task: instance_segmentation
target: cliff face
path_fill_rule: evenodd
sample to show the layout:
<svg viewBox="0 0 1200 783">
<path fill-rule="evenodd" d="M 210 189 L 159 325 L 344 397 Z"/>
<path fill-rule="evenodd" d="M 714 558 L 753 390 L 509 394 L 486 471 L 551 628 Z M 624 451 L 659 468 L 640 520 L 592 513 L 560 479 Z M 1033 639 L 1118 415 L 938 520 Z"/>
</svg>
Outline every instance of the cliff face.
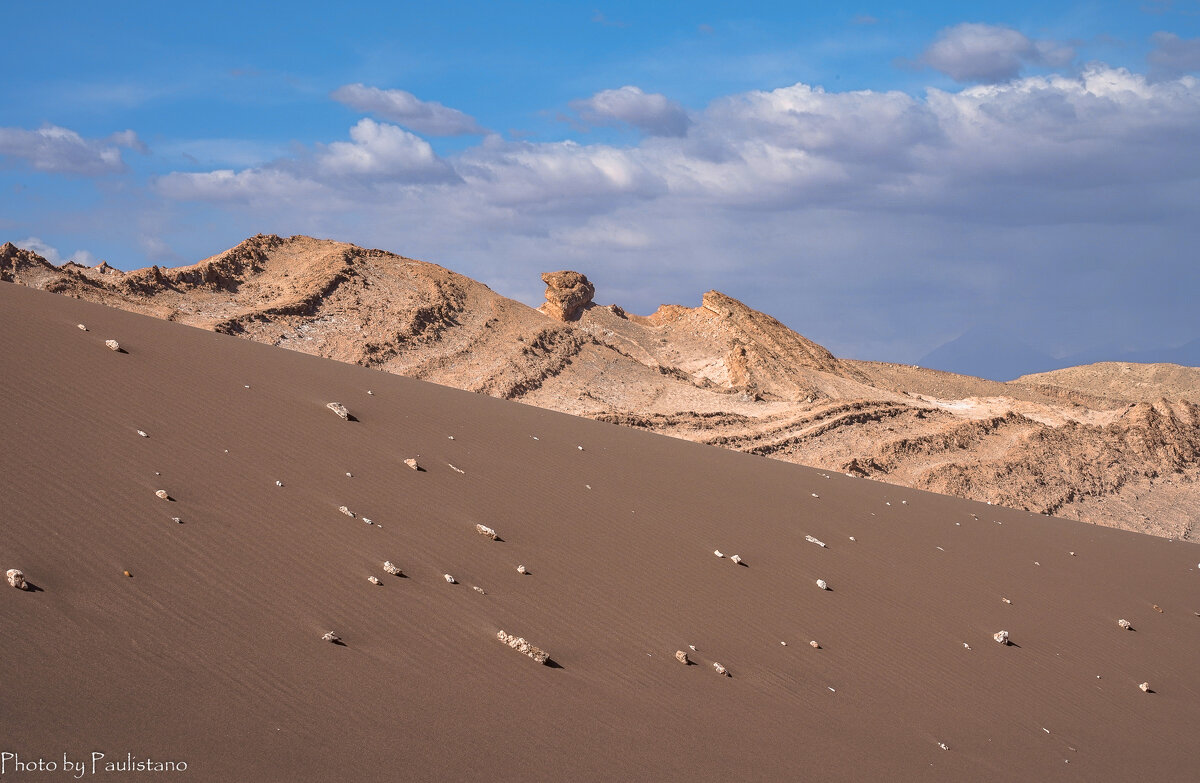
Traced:
<svg viewBox="0 0 1200 783">
<path fill-rule="evenodd" d="M 1004 384 L 905 366 L 842 360 L 761 312 L 715 290 L 705 293 L 698 308 L 666 304 L 647 317 L 592 303 L 595 287 L 582 273 L 567 271 L 546 273 L 547 301 L 539 311 L 499 295 L 480 283 L 430 263 L 332 241 L 259 235 L 195 265 L 121 272 L 104 264 L 90 269 L 70 263 L 58 266 L 8 243 L 0 248 L 0 279 L 308 353 L 536 405 L 761 455 L 945 493 L 1183 539 L 1200 535 L 1200 424 L 1193 370 L 1095 365 Z"/>
</svg>

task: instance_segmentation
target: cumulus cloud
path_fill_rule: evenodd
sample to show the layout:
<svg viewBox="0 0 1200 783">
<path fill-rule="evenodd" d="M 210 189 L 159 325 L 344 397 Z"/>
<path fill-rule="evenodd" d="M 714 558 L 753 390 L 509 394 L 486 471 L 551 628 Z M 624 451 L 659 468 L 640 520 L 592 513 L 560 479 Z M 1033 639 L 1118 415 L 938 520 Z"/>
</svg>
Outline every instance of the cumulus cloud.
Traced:
<svg viewBox="0 0 1200 783">
<path fill-rule="evenodd" d="M 924 64 L 949 76 L 956 81 L 994 83 L 1015 79 L 1026 65 L 1042 65 L 1050 67 L 1059 67 L 1069 64 L 1076 54 L 1072 47 L 1050 40 L 1032 40 L 1017 30 L 1003 26 L 978 23 L 963 23 L 942 30 L 937 39 L 925 51 L 919 60 Z"/>
<path fill-rule="evenodd" d="M 1147 57 L 1153 76 L 1161 78 L 1170 78 L 1184 73 L 1200 71 L 1200 37 L 1188 39 L 1181 38 L 1173 33 L 1160 31 L 1153 34 L 1151 38 L 1154 47 Z"/>
<path fill-rule="evenodd" d="M 69 256 L 64 257 L 57 248 L 35 236 L 31 236 L 14 242 L 15 246 L 38 254 L 53 264 L 60 264 L 68 260 L 84 266 L 94 266 L 99 262 L 94 254 L 86 250 L 77 250 Z"/>
<path fill-rule="evenodd" d="M 266 165 L 239 170 L 222 169 L 205 172 L 172 172 L 155 180 L 153 186 L 161 195 L 180 200 L 223 201 L 255 203 L 299 203 L 319 198 L 330 208 L 379 197 L 378 188 L 453 181 L 458 177 L 449 165 L 436 154 L 428 142 L 399 127 L 363 118 L 349 130 L 350 140 L 320 144 L 300 158 L 278 160 Z"/>
<path fill-rule="evenodd" d="M 571 102 L 570 106 L 585 123 L 596 125 L 611 125 L 623 123 L 633 126 L 650 135 L 679 137 L 686 135 L 690 122 L 687 111 L 679 104 L 661 94 L 644 92 L 639 87 L 626 85 L 620 88 L 601 91 L 588 98 Z"/>
<path fill-rule="evenodd" d="M 96 176 L 126 170 L 120 149 L 125 148 L 146 152 L 146 147 L 131 129 L 116 133 L 104 139 L 86 139 L 73 130 L 53 125 L 47 125 L 35 130 L 0 126 L 0 157 L 9 157 L 23 162 L 34 169 L 40 171 L 82 176 Z"/>
<path fill-rule="evenodd" d="M 396 89 L 383 89 L 356 83 L 342 86 L 330 94 L 333 99 L 358 111 L 376 115 L 423 134 L 433 136 L 480 135 L 487 132 L 471 116 L 437 102 L 423 101 L 407 91 Z"/>
</svg>

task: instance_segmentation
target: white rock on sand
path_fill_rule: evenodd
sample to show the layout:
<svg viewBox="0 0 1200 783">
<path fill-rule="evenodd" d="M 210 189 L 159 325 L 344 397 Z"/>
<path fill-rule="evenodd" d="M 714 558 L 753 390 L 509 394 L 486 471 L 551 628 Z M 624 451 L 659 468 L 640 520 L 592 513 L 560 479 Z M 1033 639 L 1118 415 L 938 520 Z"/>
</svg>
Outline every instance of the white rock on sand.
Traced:
<svg viewBox="0 0 1200 783">
<path fill-rule="evenodd" d="M 399 575 L 402 573 L 400 568 L 395 565 L 390 561 L 385 561 L 383 564 L 383 568 L 386 573 L 393 575 Z"/>
<path fill-rule="evenodd" d="M 9 569 L 6 573 L 8 584 L 12 587 L 23 590 L 27 589 L 27 583 L 24 575 L 22 571 L 18 569 Z"/>
<path fill-rule="evenodd" d="M 335 413 L 340 418 L 348 421 L 349 415 L 348 409 L 343 405 L 337 402 L 331 402 L 326 405 L 326 407 Z"/>
<path fill-rule="evenodd" d="M 1005 630 L 1001 630 L 993 635 L 994 640 L 998 643 L 1005 646 L 1010 645 L 1009 636 L 1009 632 Z"/>
<path fill-rule="evenodd" d="M 544 664 L 549 660 L 549 656 L 548 652 L 534 646 L 521 637 L 517 637 L 506 633 L 502 629 L 497 635 L 498 639 L 512 648 L 528 656 L 540 664 Z"/>
<path fill-rule="evenodd" d="M 476 524 L 475 527 L 476 532 L 495 541 L 498 537 L 495 530 L 482 524 Z"/>
<path fill-rule="evenodd" d="M 169 494 L 164 490 L 159 489 L 155 493 L 156 496 L 161 499 L 169 499 Z"/>
<path fill-rule="evenodd" d="M 340 637 L 332 631 L 329 631 L 322 635 L 321 640 L 329 642 L 336 643 L 341 641 Z"/>
<path fill-rule="evenodd" d="M 121 350 L 120 344 L 115 340 L 106 340 L 105 344 L 111 351 L 117 352 Z"/>
<path fill-rule="evenodd" d="M 822 579 L 816 580 L 816 585 L 822 590 L 829 590 L 828 583 Z"/>
</svg>

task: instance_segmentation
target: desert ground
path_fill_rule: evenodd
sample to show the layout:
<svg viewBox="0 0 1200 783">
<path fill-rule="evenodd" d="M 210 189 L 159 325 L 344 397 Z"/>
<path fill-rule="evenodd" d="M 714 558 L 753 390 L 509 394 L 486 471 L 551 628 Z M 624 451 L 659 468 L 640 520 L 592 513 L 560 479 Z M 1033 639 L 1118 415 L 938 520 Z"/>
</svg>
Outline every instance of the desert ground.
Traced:
<svg viewBox="0 0 1200 783">
<path fill-rule="evenodd" d="M 0 498 L 4 498 L 0 569 L 20 570 L 26 590 L 0 584 L 7 653 L 0 657 L 0 750 L 28 762 L 90 759 L 186 762 L 185 780 L 949 780 L 1193 780 L 1200 757 L 1200 548 L 1189 543 L 886 483 L 917 462 L 896 450 L 897 467 L 836 470 L 792 464 L 804 442 L 857 459 L 842 416 L 912 439 L 923 421 L 942 422 L 947 443 L 926 447 L 924 459 L 985 466 L 961 494 L 1024 492 L 1013 451 L 1071 436 L 1102 449 L 1137 441 L 1182 473 L 1136 477 L 1086 502 L 1121 502 L 1132 483 L 1193 498 L 1195 398 L 1130 401 L 1137 389 L 1077 376 L 1011 384 L 1012 394 L 978 395 L 974 379 L 841 361 L 795 339 L 743 343 L 745 364 L 694 364 L 708 354 L 618 359 L 652 347 L 604 327 L 621 316 L 592 307 L 576 321 L 557 321 L 436 268 L 357 248 L 259 238 L 193 271 L 130 273 L 43 269 L 8 250 L 6 278 L 26 285 L 0 285 Z M 720 448 L 537 407 L 572 376 L 592 394 L 560 405 L 599 419 L 628 414 L 651 387 L 616 390 L 623 378 L 655 379 L 663 413 L 685 400 L 697 418 L 811 416 L 781 453 L 766 434 Z M 708 345 L 728 338 L 735 306 L 710 296 L 715 318 Z M 544 664 L 499 640 L 501 630 L 549 653 Z M 320 270 L 280 261 L 287 250 L 323 254 Z M 1081 461 L 1060 452 L 1053 476 L 1073 476 Z M 809 354 L 803 374 L 767 359 Z M 4 771 L 15 779 L 66 779 L 66 775 Z M 628 318 L 627 336 L 663 326 Z M 246 257 L 237 280 L 220 276 Z M 726 376 L 747 371 L 759 388 Z"/>
</svg>

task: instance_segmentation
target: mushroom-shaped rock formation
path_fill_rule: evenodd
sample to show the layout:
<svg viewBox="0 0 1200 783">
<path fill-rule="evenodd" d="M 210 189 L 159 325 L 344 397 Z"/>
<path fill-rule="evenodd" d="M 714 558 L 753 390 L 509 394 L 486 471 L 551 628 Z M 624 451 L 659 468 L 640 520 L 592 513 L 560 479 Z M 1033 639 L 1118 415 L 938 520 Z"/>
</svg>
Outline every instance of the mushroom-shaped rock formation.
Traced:
<svg viewBox="0 0 1200 783">
<path fill-rule="evenodd" d="M 561 321 L 577 320 L 579 311 L 591 302 L 595 292 L 594 287 L 583 274 L 572 271 L 547 272 L 540 276 L 547 286 L 545 296 L 547 301 L 537 309 L 544 314 Z"/>
</svg>

